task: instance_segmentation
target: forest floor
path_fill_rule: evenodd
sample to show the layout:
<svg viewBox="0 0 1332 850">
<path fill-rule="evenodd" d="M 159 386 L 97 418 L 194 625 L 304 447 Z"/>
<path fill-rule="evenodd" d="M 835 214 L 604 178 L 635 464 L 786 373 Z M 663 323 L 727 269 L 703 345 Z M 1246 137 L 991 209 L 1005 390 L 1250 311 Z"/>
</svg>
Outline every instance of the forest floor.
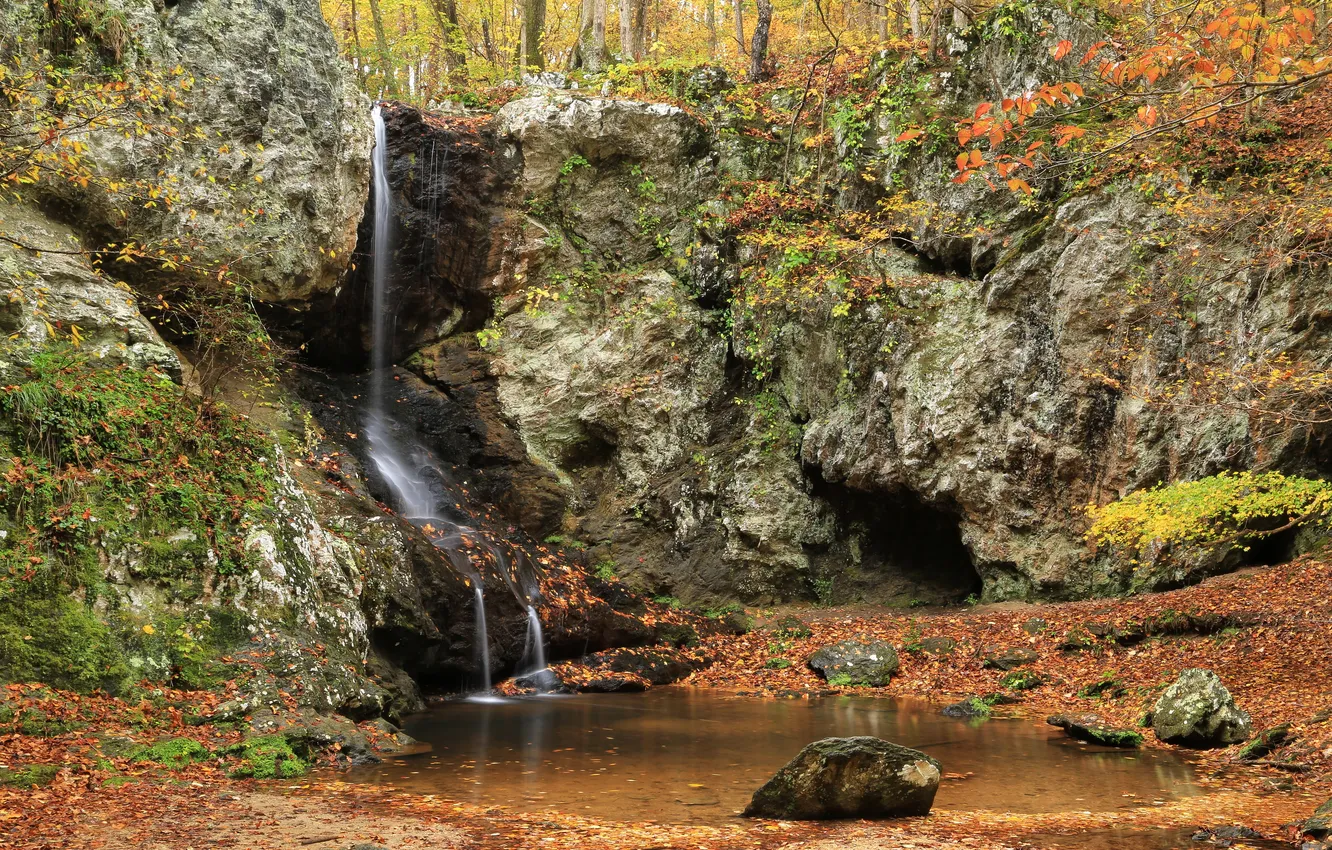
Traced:
<svg viewBox="0 0 1332 850">
<path fill-rule="evenodd" d="M 266 781 L 229 779 L 222 765 L 206 760 L 169 768 L 106 755 L 97 742 L 168 735 L 194 738 L 215 750 L 237 733 L 192 721 L 188 703 L 215 701 L 217 696 L 173 692 L 159 705 L 60 693 L 36 686 L 8 685 L 7 702 L 40 724 L 11 723 L 0 737 L 0 770 L 11 782 L 36 766 L 49 765 L 54 778 L 31 789 L 0 785 L 0 847 L 291 850 L 347 850 L 360 843 L 389 848 L 718 848 L 921 848 L 1136 847 L 1137 830 L 1190 830 L 1203 825 L 1244 824 L 1275 840 L 1295 840 L 1295 825 L 1332 793 L 1332 621 L 1326 606 L 1332 562 L 1307 558 L 1285 565 L 1215 578 L 1197 587 L 1134 598 L 1049 605 L 991 605 L 959 610 L 804 609 L 798 612 L 809 633 L 775 635 L 770 629 L 707 640 L 718 662 L 686 683 L 774 699 L 814 698 L 830 689 L 803 664 L 814 649 L 842 639 L 879 637 L 903 648 L 901 670 L 886 689 L 833 689 L 865 695 L 921 697 L 938 702 L 1008 691 L 1019 701 L 995 710 L 1039 723 L 1048 712 L 1093 711 L 1110 723 L 1134 728 L 1162 688 L 1186 667 L 1216 670 L 1259 730 L 1289 722 L 1294 740 L 1256 765 L 1235 763 L 1236 747 L 1188 754 L 1206 794 L 1136 807 L 1120 799 L 1091 802 L 1089 810 L 1040 815 L 935 810 L 928 818 L 891 822 L 789 823 L 746 821 L 720 826 L 614 822 L 551 812 L 524 813 L 340 781 L 335 773 Z M 1004 672 L 982 666 L 994 649 L 1031 649 L 1042 685 L 1016 693 L 999 685 Z M 949 638 L 957 644 L 946 653 L 930 638 Z M 1147 730 L 1145 747 L 1164 747 Z M 1120 835 L 1118 844 L 1102 842 L 1105 835 Z"/>
</svg>

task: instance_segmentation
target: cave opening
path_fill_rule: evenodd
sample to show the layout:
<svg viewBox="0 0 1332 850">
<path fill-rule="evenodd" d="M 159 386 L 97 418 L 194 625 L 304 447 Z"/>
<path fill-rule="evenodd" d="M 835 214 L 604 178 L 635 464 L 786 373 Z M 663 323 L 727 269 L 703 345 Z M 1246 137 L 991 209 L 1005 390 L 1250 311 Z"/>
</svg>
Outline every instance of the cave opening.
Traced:
<svg viewBox="0 0 1332 850">
<path fill-rule="evenodd" d="M 929 504 L 910 491 L 868 492 L 816 480 L 814 494 L 825 501 L 836 514 L 837 529 L 836 542 L 813 555 L 814 591 L 821 601 L 837 604 L 860 602 L 906 606 L 956 604 L 981 595 L 983 584 L 970 553 L 962 539 L 959 513 L 950 507 Z"/>
</svg>

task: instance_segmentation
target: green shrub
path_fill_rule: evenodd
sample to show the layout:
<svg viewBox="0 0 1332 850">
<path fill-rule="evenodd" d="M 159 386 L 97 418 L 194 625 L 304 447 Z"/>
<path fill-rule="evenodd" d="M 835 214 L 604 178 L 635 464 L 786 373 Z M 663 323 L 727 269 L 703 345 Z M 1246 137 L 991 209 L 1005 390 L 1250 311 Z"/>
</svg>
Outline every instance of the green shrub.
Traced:
<svg viewBox="0 0 1332 850">
<path fill-rule="evenodd" d="M 1282 527 L 1326 519 L 1332 510 L 1332 482 L 1285 476 L 1275 472 L 1227 472 L 1194 481 L 1173 483 L 1133 493 L 1121 500 L 1102 507 L 1088 506 L 1092 524 L 1088 535 L 1097 545 L 1117 547 L 1135 555 L 1153 544 L 1172 546 L 1201 546 L 1254 540 Z"/>
</svg>

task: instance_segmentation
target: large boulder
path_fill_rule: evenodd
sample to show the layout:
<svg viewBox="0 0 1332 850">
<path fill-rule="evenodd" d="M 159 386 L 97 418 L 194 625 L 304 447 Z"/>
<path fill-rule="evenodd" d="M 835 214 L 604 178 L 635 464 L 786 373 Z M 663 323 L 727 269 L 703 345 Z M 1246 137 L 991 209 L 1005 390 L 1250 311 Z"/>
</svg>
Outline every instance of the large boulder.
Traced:
<svg viewBox="0 0 1332 850">
<path fill-rule="evenodd" d="M 1232 696 L 1214 672 L 1190 667 L 1183 671 L 1175 682 L 1167 688 L 1155 705 L 1152 716 L 1152 728 L 1159 739 L 1167 743 L 1200 748 L 1221 747 L 1243 742 L 1251 735 L 1251 722 L 1248 714 L 1237 707 Z"/>
<path fill-rule="evenodd" d="M 743 813 L 746 817 L 810 820 L 844 818 L 885 818 L 926 815 L 931 808 L 942 772 L 940 763 L 924 753 L 869 736 L 827 738 L 808 745 L 756 792 Z"/>
<path fill-rule="evenodd" d="M 899 660 L 896 652 L 890 644 L 882 641 L 866 642 L 849 640 L 817 650 L 808 660 L 808 666 L 824 677 L 832 685 L 863 685 L 880 688 L 888 684 L 892 674 L 899 668 Z"/>
</svg>

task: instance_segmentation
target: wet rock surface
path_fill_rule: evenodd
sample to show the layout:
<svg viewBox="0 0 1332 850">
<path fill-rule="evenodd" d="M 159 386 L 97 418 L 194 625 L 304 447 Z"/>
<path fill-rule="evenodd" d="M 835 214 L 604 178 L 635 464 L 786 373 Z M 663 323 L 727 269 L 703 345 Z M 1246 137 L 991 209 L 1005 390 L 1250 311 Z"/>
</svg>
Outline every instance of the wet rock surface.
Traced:
<svg viewBox="0 0 1332 850">
<path fill-rule="evenodd" d="M 1103 722 L 1097 714 L 1056 714 L 1046 719 L 1048 724 L 1062 729 L 1072 738 L 1111 747 L 1124 748 L 1135 748 L 1141 745 L 1143 741 L 1142 735 L 1135 731 L 1117 728 Z"/>
<path fill-rule="evenodd" d="M 926 754 L 876 738 L 863 737 L 829 738 L 809 744 L 758 791 L 744 811 L 743 816 L 800 820 L 848 818 L 888 818 L 926 815 L 931 808 L 942 771 L 941 764 Z"/>
</svg>

